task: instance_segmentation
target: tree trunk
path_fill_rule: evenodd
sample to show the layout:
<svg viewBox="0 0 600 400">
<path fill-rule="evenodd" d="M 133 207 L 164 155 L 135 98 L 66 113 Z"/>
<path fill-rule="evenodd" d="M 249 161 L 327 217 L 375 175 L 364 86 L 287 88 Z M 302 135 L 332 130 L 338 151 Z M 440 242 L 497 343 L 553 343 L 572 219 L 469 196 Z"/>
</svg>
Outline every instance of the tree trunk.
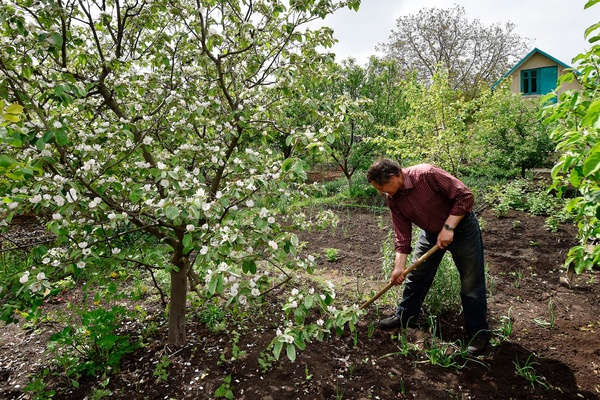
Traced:
<svg viewBox="0 0 600 400">
<path fill-rule="evenodd" d="M 186 344 L 185 320 L 186 310 L 187 280 L 187 276 L 189 261 L 185 256 L 172 263 L 179 269 L 179 271 L 171 270 L 171 283 L 170 302 L 168 328 L 168 340 L 169 344 L 175 347 L 180 347 Z"/>
</svg>

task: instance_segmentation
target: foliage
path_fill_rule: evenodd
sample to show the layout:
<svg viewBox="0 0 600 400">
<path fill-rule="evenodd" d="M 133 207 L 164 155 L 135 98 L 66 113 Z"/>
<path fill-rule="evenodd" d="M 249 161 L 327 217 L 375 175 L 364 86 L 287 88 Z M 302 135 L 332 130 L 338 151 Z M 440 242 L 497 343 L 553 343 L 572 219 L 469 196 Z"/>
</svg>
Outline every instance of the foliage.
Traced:
<svg viewBox="0 0 600 400">
<path fill-rule="evenodd" d="M 459 166 L 469 157 L 470 151 L 469 128 L 467 124 L 467 118 L 474 101 L 464 100 L 451 88 L 447 73 L 440 72 L 433 75 L 430 84 L 419 83 L 413 80 L 403 82 L 403 91 L 410 108 L 408 115 L 405 119 L 401 120 L 397 128 L 389 129 L 386 137 L 379 140 L 385 142 L 390 156 L 406 163 L 413 163 L 428 162 L 439 166 L 457 176 Z"/>
<path fill-rule="evenodd" d="M 393 127 L 404 117 L 407 111 L 407 106 L 399 84 L 399 70 L 396 62 L 371 57 L 367 66 L 363 67 L 357 65 L 353 57 L 342 61 L 341 65 L 333 65 L 330 79 L 317 81 L 309 77 L 305 77 L 303 85 L 313 93 L 313 97 L 322 99 L 325 107 L 322 112 L 331 112 L 327 107 L 336 97 L 343 96 L 356 104 L 352 117 L 348 118 L 343 128 L 339 130 L 335 137 L 331 134 L 327 136 L 332 150 L 330 156 L 347 179 L 349 188 L 353 188 L 353 177 L 356 171 L 368 169 L 373 160 L 374 156 L 384 152 L 377 143 L 368 139 L 379 137 L 384 131 L 384 127 Z M 303 114 L 310 115 L 307 111 Z"/>
<path fill-rule="evenodd" d="M 489 87 L 495 82 L 519 60 L 524 56 L 529 46 L 529 40 L 522 38 L 514 32 L 516 25 L 507 21 L 504 25 L 497 23 L 486 27 L 478 20 L 469 20 L 465 15 L 465 9 L 457 4 L 455 7 L 446 9 L 432 8 L 424 8 L 415 15 L 402 16 L 396 20 L 396 30 L 393 30 L 387 43 L 381 44 L 380 48 L 390 57 L 396 59 L 404 70 L 408 72 L 417 71 L 418 79 L 423 82 L 431 81 L 440 63 L 447 72 L 451 89 L 461 91 L 472 97 L 477 93 L 479 84 L 486 83 Z"/>
<path fill-rule="evenodd" d="M 153 376 L 156 376 L 165 381 L 169 380 L 168 379 L 168 367 L 171 362 L 166 356 L 163 356 L 160 361 L 156 364 L 156 368 L 153 372 Z"/>
<path fill-rule="evenodd" d="M 333 44 L 332 30 L 302 31 L 297 27 L 343 7 L 358 9 L 359 1 L 294 2 L 287 7 L 278 2 L 159 1 L 134 3 L 118 0 L 96 3 L 19 0 L 0 4 L 1 41 L 0 86 L 3 120 L 0 132 L 2 180 L 12 187 L 3 197 L 0 211 L 11 217 L 16 213 L 33 212 L 48 216 L 47 229 L 56 236 L 55 251 L 35 255 L 35 266 L 40 266 L 43 258 L 74 274 L 97 260 L 126 261 L 118 238 L 140 231 L 153 238 L 148 244 L 164 243 L 170 250 L 170 262 L 163 267 L 170 275 L 169 344 L 179 346 L 186 343 L 184 322 L 188 274 L 191 285 L 209 296 L 229 294 L 228 305 L 243 306 L 260 296 L 260 289 L 253 286 L 265 274 L 259 273 L 260 260 L 267 260 L 283 271 L 312 268 L 313 261 L 297 258 L 298 239 L 290 230 L 311 226 L 303 215 L 292 211 L 294 199 L 301 197 L 306 165 L 297 155 L 327 150 L 327 137 L 344 129 L 355 107 L 344 95 L 328 102 L 328 112 L 317 113 L 323 107 L 319 99 L 311 99 L 297 81 L 302 74 L 321 79 L 331 58 L 318 53 L 315 47 Z M 319 129 L 296 130 L 284 111 L 290 99 L 301 101 L 319 118 Z M 293 151 L 284 157 L 263 146 L 268 137 L 282 136 Z M 312 219 L 321 227 L 332 214 L 325 213 Z M 31 282 L 26 286 L 16 284 L 6 292 L 29 290 Z M 288 190 L 292 184 L 301 191 Z M 140 259 L 130 261 L 141 267 Z"/>
<path fill-rule="evenodd" d="M 499 217 L 504 217 L 510 209 L 521 211 L 526 211 L 534 215 L 548 216 L 547 225 L 557 230 L 559 224 L 573 219 L 573 214 L 567 210 L 567 204 L 565 200 L 556 196 L 543 186 L 536 185 L 530 181 L 521 179 L 517 179 L 506 183 L 501 183 L 494 186 L 484 196 L 485 201 L 491 206 L 495 215 Z"/>
<path fill-rule="evenodd" d="M 118 333 L 125 319 L 135 319 L 137 315 L 135 311 L 131 311 L 123 306 L 116 304 L 118 300 L 125 296 L 117 293 L 117 288 L 114 283 L 110 283 L 96 292 L 93 298 L 93 304 L 87 305 L 88 293 L 84 294 L 82 305 L 69 305 L 70 312 L 64 322 L 64 328 L 51 336 L 47 351 L 52 354 L 61 375 L 66 381 L 75 385 L 81 375 L 96 375 L 111 369 L 118 370 L 122 358 L 140 346 L 138 342 L 130 339 L 128 335 Z"/>
<path fill-rule="evenodd" d="M 328 248 L 323 250 L 325 254 L 326 259 L 331 262 L 335 262 L 339 260 L 339 252 L 340 250 L 336 248 Z"/>
<path fill-rule="evenodd" d="M 534 365 L 540 364 L 531 360 L 533 353 L 528 356 L 526 361 L 522 365 L 518 358 L 513 363 L 516 368 L 516 375 L 520 376 L 524 378 L 531 383 L 533 389 L 536 383 L 548 389 L 549 387 L 542 381 L 543 377 L 538 375 L 535 369 Z"/>
<path fill-rule="evenodd" d="M 431 315 L 441 315 L 447 313 L 460 313 L 461 307 L 460 286 L 461 288 L 460 277 L 458 271 L 449 253 L 446 253 L 441 262 L 432 284 L 423 304 L 424 309 Z"/>
<path fill-rule="evenodd" d="M 578 195 L 569 202 L 568 210 L 575 212 L 582 244 L 576 246 L 571 249 L 565 262 L 566 267 L 573 263 L 575 272 L 580 273 L 585 270 L 589 270 L 600 262 L 600 245 L 588 249 L 587 242 L 600 237 L 600 84 L 598 80 L 600 67 L 600 21 L 586 29 L 585 34 L 592 46 L 586 53 L 580 54 L 573 59 L 573 63 L 578 63 L 578 71 L 571 71 L 559 79 L 559 84 L 576 80 L 581 84 L 583 91 L 571 91 L 561 94 L 557 104 L 548 106 L 543 113 L 548 123 L 558 123 L 551 137 L 557 141 L 557 150 L 561 155 L 552 172 L 555 187 L 563 194 L 568 183 L 577 189 Z M 584 8 L 588 8 L 596 4 L 597 0 L 589 0 Z"/>
<path fill-rule="evenodd" d="M 520 94 L 511 93 L 508 83 L 504 83 L 495 87 L 494 91 L 481 99 L 480 107 L 474 117 L 477 131 L 475 136 L 479 146 L 478 152 L 479 156 L 478 168 L 488 166 L 504 173 L 517 170 L 524 179 L 526 170 L 544 166 L 553 153 L 554 144 L 550 138 L 548 125 L 543 124 L 538 115 L 543 105 L 539 99 L 523 99 Z"/>
<path fill-rule="evenodd" d="M 224 378 L 224 382 L 215 392 L 214 396 L 218 398 L 219 397 L 224 397 L 228 399 L 233 399 L 234 397 L 232 390 L 231 379 L 231 375 L 228 375 L 228 376 Z"/>
</svg>

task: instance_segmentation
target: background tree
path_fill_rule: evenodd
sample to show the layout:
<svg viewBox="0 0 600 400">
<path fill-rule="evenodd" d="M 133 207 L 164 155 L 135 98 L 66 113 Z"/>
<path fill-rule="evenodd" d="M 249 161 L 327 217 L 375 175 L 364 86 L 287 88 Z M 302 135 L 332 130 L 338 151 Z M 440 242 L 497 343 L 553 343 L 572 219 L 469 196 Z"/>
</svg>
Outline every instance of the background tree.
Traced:
<svg viewBox="0 0 600 400">
<path fill-rule="evenodd" d="M 1 166 L 7 171 L 21 174 L 3 198 L 1 211 L 8 217 L 31 210 L 53 216 L 47 227 L 56 236 L 55 249 L 37 251 L 32 265 L 49 278 L 75 272 L 100 259 L 144 264 L 139 258 L 125 260 L 118 239 L 131 232 L 144 232 L 169 249 L 171 262 L 163 267 L 170 273 L 169 342 L 176 346 L 185 344 L 185 310 L 188 276 L 192 287 L 199 285 L 207 298 L 227 292 L 228 305 L 243 305 L 260 295 L 266 278 L 258 269 L 264 259 L 282 270 L 313 267 L 311 260 L 297 258 L 298 239 L 289 229 L 307 225 L 300 212 L 292 213 L 293 199 L 302 193 L 288 190 L 290 180 L 302 183 L 304 164 L 296 158 L 284 158 L 258 145 L 260 136 L 273 132 L 286 135 L 288 144 L 301 151 L 324 149 L 325 136 L 344 127 L 350 105 L 344 97 L 330 105 L 330 114 L 321 114 L 323 130 L 310 135 L 292 131 L 283 111 L 290 97 L 303 99 L 306 95 L 297 84 L 299 74 L 320 75 L 326 60 L 314 48 L 333 43 L 331 29 L 299 32 L 298 26 L 347 6 L 357 10 L 359 1 L 294 2 L 288 7 L 277 1 L 178 1 L 133 2 L 118 0 L 102 2 L 20 0 L 1 4 L 0 95 L 11 106 L 1 111 L 12 126 L 0 128 Z M 42 297 L 34 277 L 27 271 L 2 294 L 14 300 L 25 292 Z M 12 321 L 15 310 L 23 305 L 16 301 L 4 301 L 3 319 Z M 300 344 L 311 337 L 303 327 L 289 334 Z M 315 305 L 331 302 L 332 296 L 315 294 Z M 350 309 L 333 315 L 334 320 L 356 312 Z M 280 338 L 289 348 L 295 345 Z M 22 119 L 15 121 L 22 108 Z"/>
<path fill-rule="evenodd" d="M 463 99 L 452 89 L 446 73 L 438 73 L 433 76 L 431 84 L 427 85 L 413 80 L 403 82 L 402 89 L 409 107 L 406 118 L 401 119 L 397 127 L 387 129 L 386 136 L 375 140 L 383 144 L 389 156 L 397 159 L 406 165 L 424 162 L 435 164 L 454 174 L 458 174 L 459 167 L 469 159 L 472 145 L 470 125 L 468 123 L 475 101 Z"/>
<path fill-rule="evenodd" d="M 416 71 L 418 80 L 431 81 L 439 64 L 447 71 L 450 87 L 455 90 L 460 90 L 471 97 L 476 93 L 480 83 L 484 82 L 491 86 L 495 82 L 526 54 L 531 42 L 514 33 L 515 24 L 508 22 L 503 25 L 499 23 L 486 27 L 478 20 L 469 20 L 465 15 L 465 9 L 461 6 L 457 5 L 450 9 L 424 8 L 415 15 L 402 16 L 396 20 L 396 30 L 393 30 L 387 43 L 380 44 L 379 49 L 385 52 L 387 56 L 396 59 L 406 72 Z"/>
<path fill-rule="evenodd" d="M 379 146 L 378 142 L 371 139 L 381 136 L 385 131 L 385 127 L 394 127 L 405 116 L 408 110 L 408 106 L 400 88 L 400 72 L 396 62 L 392 60 L 382 60 L 373 56 L 366 67 L 359 66 L 354 59 L 350 58 L 332 66 L 332 72 L 329 79 L 316 81 L 310 77 L 305 77 L 303 86 L 312 91 L 315 98 L 320 98 L 325 112 L 330 113 L 326 106 L 341 95 L 353 103 L 352 117 L 347 118 L 344 128 L 339 130 L 336 136 L 332 135 L 327 136 L 331 147 L 330 156 L 346 178 L 350 187 L 352 187 L 352 177 L 356 171 L 367 169 L 378 154 L 383 154 L 384 150 Z"/>
<path fill-rule="evenodd" d="M 554 148 L 554 144 L 550 137 L 550 127 L 542 123 L 538 115 L 544 104 L 538 99 L 523 99 L 520 94 L 511 93 L 507 83 L 496 87 L 494 91 L 481 99 L 477 104 L 477 111 L 474 116 L 476 127 L 475 139 L 479 147 L 477 161 L 477 169 L 486 170 L 492 174 L 502 173 L 511 175 L 518 174 L 524 178 L 526 170 L 547 165 L 550 161 Z"/>
</svg>

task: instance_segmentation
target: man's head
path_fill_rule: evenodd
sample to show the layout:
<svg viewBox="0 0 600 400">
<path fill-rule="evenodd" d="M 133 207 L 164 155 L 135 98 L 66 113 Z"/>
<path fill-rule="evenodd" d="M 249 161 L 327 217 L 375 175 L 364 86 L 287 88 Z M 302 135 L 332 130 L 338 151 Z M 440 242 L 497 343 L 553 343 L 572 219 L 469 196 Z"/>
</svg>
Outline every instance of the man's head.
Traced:
<svg viewBox="0 0 600 400">
<path fill-rule="evenodd" d="M 400 189 L 402 189 L 402 180 L 401 167 L 395 162 L 389 159 L 384 159 L 377 161 L 371 166 L 367 172 L 367 180 L 381 193 L 386 193 L 392 196 Z"/>
</svg>

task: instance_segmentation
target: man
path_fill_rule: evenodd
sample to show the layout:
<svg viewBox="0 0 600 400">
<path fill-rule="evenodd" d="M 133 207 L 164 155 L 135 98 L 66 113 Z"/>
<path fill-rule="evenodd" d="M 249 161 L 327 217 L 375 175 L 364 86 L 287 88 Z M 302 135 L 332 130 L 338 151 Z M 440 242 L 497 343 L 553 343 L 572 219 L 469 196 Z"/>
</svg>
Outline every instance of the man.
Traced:
<svg viewBox="0 0 600 400">
<path fill-rule="evenodd" d="M 477 219 L 472 211 L 474 200 L 472 192 L 459 180 L 435 165 L 423 164 L 402 169 L 397 163 L 386 158 L 374 163 L 367 172 L 367 179 L 381 194 L 385 193 L 391 213 L 395 234 L 395 266 L 390 281 L 398 285 L 405 281 L 403 297 L 394 316 L 379 321 L 380 328 L 389 329 L 408 326 L 417 320 L 424 299 L 432 283 L 444 253 L 449 250 L 460 275 L 461 285 L 461 295 L 466 331 L 470 341 L 468 353 L 475 356 L 482 354 L 488 342 L 489 326 L 487 320 L 487 308 L 482 238 Z M 405 270 L 407 258 L 411 251 L 411 235 L 413 223 L 421 228 L 413 256 L 413 262 L 435 245 L 440 248 L 405 278 L 401 274 Z"/>
</svg>

